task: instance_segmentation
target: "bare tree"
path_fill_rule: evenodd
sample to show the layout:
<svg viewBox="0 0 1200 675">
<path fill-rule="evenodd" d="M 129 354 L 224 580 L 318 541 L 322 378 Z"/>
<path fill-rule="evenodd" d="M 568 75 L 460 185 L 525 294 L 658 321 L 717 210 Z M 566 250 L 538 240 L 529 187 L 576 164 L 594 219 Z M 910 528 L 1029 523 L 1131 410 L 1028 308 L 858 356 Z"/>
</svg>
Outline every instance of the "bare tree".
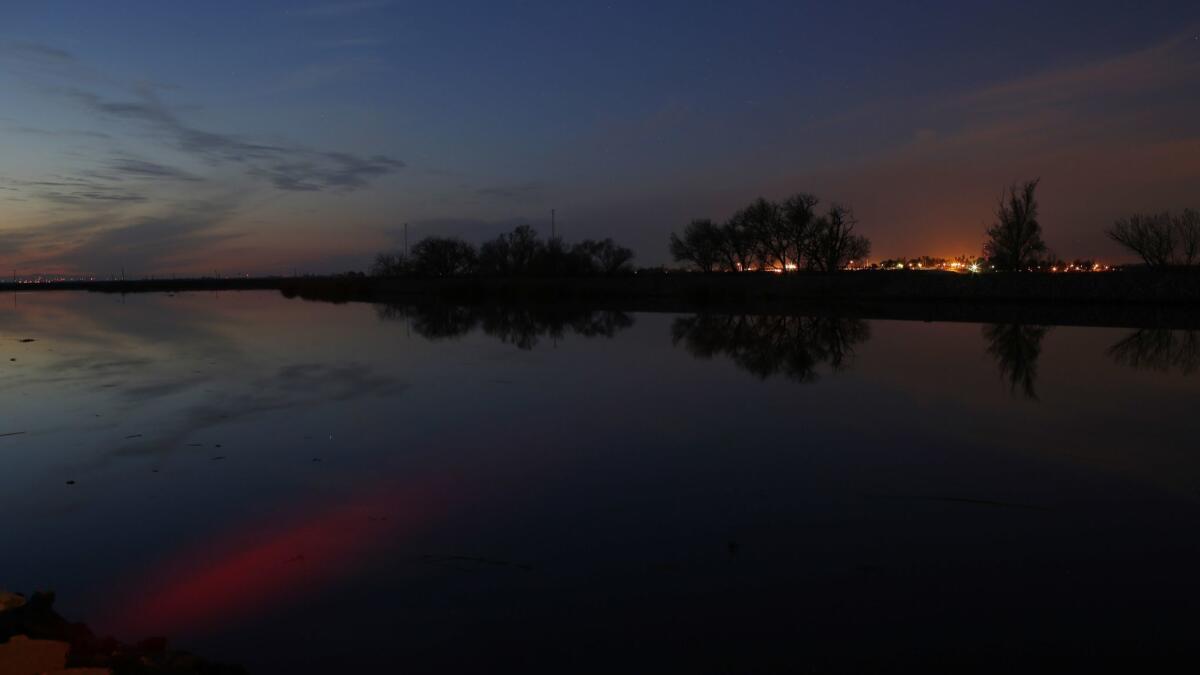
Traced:
<svg viewBox="0 0 1200 675">
<path fill-rule="evenodd" d="M 1200 212 L 1192 209 L 1185 209 L 1180 216 L 1172 218 L 1174 228 L 1179 245 L 1178 263 L 1187 266 L 1192 266 L 1200 263 Z"/>
<path fill-rule="evenodd" d="M 694 220 L 681 236 L 671 234 L 671 251 L 676 260 L 692 262 L 704 272 L 723 267 L 728 271 L 763 270 L 776 269 L 786 271 L 803 268 L 833 271 L 843 269 L 849 261 L 868 256 L 870 249 L 870 241 L 853 231 L 857 223 L 850 209 L 834 204 L 825 216 L 817 216 L 815 209 L 820 200 L 811 194 L 797 193 L 779 203 L 760 198 L 738 211 L 723 225 L 717 226 L 708 220 Z"/>
<path fill-rule="evenodd" d="M 739 212 L 724 224 L 721 229 L 722 235 L 720 239 L 722 252 L 729 271 L 742 271 L 749 270 L 754 260 L 755 246 L 743 214 Z"/>
<path fill-rule="evenodd" d="M 1177 242 L 1171 216 L 1168 212 L 1154 214 L 1137 214 L 1117 220 L 1107 233 L 1110 238 L 1139 256 L 1148 267 L 1166 267 L 1173 263 Z"/>
<path fill-rule="evenodd" d="M 818 220 L 809 239 L 807 257 L 810 266 L 820 271 L 829 272 L 843 269 L 850 261 L 868 256 L 870 249 L 870 242 L 864 237 L 853 233 L 854 226 L 857 222 L 849 209 L 833 204 L 827 214 Z"/>
<path fill-rule="evenodd" d="M 703 272 L 712 272 L 720 265 L 724 257 L 722 240 L 723 236 L 722 228 L 708 219 L 698 219 L 691 222 L 685 229 L 682 238 L 675 233 L 671 233 L 670 249 L 675 262 L 690 262 Z"/>
<path fill-rule="evenodd" d="M 631 249 L 617 245 L 610 237 L 600 241 L 590 240 L 585 240 L 573 246 L 571 252 L 571 257 L 579 261 L 574 270 L 577 274 L 590 272 L 606 275 L 614 275 L 629 271 L 629 263 L 635 256 Z"/>
<path fill-rule="evenodd" d="M 783 218 L 786 226 L 788 245 L 795 263 L 798 269 L 805 263 L 804 259 L 810 246 L 811 240 L 815 234 L 819 221 L 814 208 L 819 203 L 819 199 L 811 194 L 798 193 L 786 199 L 781 206 Z"/>
<path fill-rule="evenodd" d="M 373 276 L 384 277 L 390 277 L 401 276 L 411 271 L 411 265 L 409 259 L 401 252 L 385 252 L 377 254 L 370 268 L 370 273 Z"/>
<path fill-rule="evenodd" d="M 1039 180 L 1035 179 L 1018 186 L 1011 185 L 1000 198 L 995 215 L 997 220 L 987 231 L 988 240 L 984 246 L 984 255 L 994 267 L 1000 270 L 1022 270 L 1034 265 L 1047 250 L 1041 235 L 1041 227 L 1038 221 L 1038 206 L 1035 195 Z"/>
<path fill-rule="evenodd" d="M 735 218 L 743 223 L 748 237 L 752 243 L 753 255 L 760 269 L 777 268 L 786 271 L 786 265 L 792 257 L 788 233 L 781 209 L 778 205 L 763 198 L 759 198 L 738 213 Z"/>
<path fill-rule="evenodd" d="M 413 269 L 420 275 L 437 277 L 463 275 L 472 272 L 475 267 L 477 256 L 474 247 L 461 239 L 450 237 L 427 237 L 412 247 Z"/>
<path fill-rule="evenodd" d="M 481 273 L 501 275 L 524 275 L 532 272 L 535 262 L 540 256 L 546 245 L 538 239 L 536 230 L 527 225 L 521 225 L 509 233 L 502 234 L 481 246 L 479 256 L 479 265 Z"/>
</svg>

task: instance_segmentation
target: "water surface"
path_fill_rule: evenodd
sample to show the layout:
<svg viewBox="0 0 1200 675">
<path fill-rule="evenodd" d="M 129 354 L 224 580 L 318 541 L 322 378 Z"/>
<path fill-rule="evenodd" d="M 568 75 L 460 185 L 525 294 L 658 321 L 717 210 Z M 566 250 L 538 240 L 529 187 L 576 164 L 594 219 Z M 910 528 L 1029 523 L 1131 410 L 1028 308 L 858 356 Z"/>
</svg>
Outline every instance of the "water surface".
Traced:
<svg viewBox="0 0 1200 675">
<path fill-rule="evenodd" d="M 634 313 L 577 308 L 531 309 L 314 303 L 265 292 L 116 296 L 61 292 L 12 295 L 0 311 L 0 507 L 4 526 L 0 588 L 57 590 L 61 613 L 129 641 L 157 633 L 210 659 L 244 664 L 254 672 L 338 672 L 351 666 L 428 671 L 752 671 L 824 672 L 899 669 L 912 664 L 1002 670 L 1065 659 L 1075 664 L 1119 658 L 1191 658 L 1198 611 L 1200 459 L 1197 449 L 1200 337 L 1188 331 L 877 321 L 807 316 Z"/>
</svg>

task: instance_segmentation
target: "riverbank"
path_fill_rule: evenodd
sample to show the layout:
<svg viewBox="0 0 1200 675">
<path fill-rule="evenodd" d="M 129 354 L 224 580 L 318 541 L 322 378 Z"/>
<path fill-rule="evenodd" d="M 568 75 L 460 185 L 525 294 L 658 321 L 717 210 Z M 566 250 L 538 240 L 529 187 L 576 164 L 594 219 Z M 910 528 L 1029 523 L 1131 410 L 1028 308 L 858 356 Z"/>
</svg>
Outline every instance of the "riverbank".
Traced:
<svg viewBox="0 0 1200 675">
<path fill-rule="evenodd" d="M 276 289 L 290 295 L 328 299 L 371 300 L 416 296 L 483 299 L 615 299 L 712 301 L 720 303 L 769 300 L 836 301 L 970 301 L 974 302 L 1182 304 L 1200 306 L 1200 270 L 1131 270 L 1105 273 L 1006 273 L 966 274 L 926 271 L 865 271 L 830 273 L 750 274 L 646 273 L 614 277 L 544 278 L 500 277 L 412 278 L 382 278 L 359 276 L 167 279 L 116 281 L 82 281 L 35 284 L 0 283 L 0 291 L 80 290 L 116 293 Z"/>
<path fill-rule="evenodd" d="M 284 296 L 330 302 L 362 301 L 402 304 L 445 302 L 468 304 L 489 302 L 551 305 L 585 304 L 595 308 L 628 311 L 755 313 L 811 313 L 871 319 L 1128 327 L 1200 328 L 1200 272 L 1178 271 L 1126 271 L 1107 273 L 1051 274 L 1030 273 L 973 275 L 936 272 L 878 271 L 786 275 L 756 274 L 642 274 L 620 277 L 557 278 L 376 278 L 360 276 L 152 280 L 0 285 L 0 290 L 33 291 L 70 290 L 111 293 L 260 290 L 279 290 Z"/>
<path fill-rule="evenodd" d="M 381 298 L 405 296 L 443 296 L 475 298 L 560 299 L 686 299 L 690 301 L 734 302 L 762 300 L 842 301 L 943 301 L 1148 303 L 1200 305 L 1200 272 L 1180 270 L 1160 272 L 1139 271 L 1063 274 L 1044 273 L 976 274 L 911 271 L 869 271 L 830 273 L 772 274 L 642 274 L 619 277 L 549 278 L 506 278 L 386 279 L 349 277 L 285 280 L 280 290 L 294 289 L 297 294 L 318 292 L 355 298 Z"/>
</svg>

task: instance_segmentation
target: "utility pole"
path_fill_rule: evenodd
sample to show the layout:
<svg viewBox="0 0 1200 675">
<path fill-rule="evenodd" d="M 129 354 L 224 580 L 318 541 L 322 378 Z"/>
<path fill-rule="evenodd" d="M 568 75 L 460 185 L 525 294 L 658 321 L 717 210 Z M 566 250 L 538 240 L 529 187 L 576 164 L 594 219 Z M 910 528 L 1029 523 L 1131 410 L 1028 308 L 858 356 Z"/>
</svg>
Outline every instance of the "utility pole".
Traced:
<svg viewBox="0 0 1200 675">
<path fill-rule="evenodd" d="M 551 208 L 551 239 L 556 238 L 556 210 Z"/>
<path fill-rule="evenodd" d="M 408 226 L 409 228 L 407 221 L 404 225 L 404 255 L 406 259 L 409 257 L 409 249 Z"/>
</svg>

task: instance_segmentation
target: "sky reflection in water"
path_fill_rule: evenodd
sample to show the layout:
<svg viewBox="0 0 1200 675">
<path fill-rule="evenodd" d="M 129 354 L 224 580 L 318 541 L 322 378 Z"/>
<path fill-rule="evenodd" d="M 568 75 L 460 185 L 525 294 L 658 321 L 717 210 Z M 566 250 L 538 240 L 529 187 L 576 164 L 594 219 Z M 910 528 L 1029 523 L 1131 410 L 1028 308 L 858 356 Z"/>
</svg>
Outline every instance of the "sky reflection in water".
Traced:
<svg viewBox="0 0 1200 675">
<path fill-rule="evenodd" d="M 393 664 L 376 646 L 393 645 L 415 669 L 514 662 L 535 670 L 616 666 L 634 653 L 643 665 L 795 663 L 844 667 L 956 648 L 968 662 L 1004 644 L 1036 644 L 1114 651 L 1148 635 L 1159 647 L 1183 644 L 1197 604 L 1195 521 L 1200 478 L 1193 421 L 1200 348 L 1195 332 L 877 321 L 808 316 L 643 314 L 567 307 L 545 311 L 479 306 L 324 304 L 249 293 L 114 296 L 67 293 L 19 294 L 0 313 L 0 435 L 5 539 L 0 585 L 19 590 L 55 588 L 62 612 L 128 639 L 161 632 L 212 657 L 271 671 L 321 670 L 348 658 L 363 667 Z"/>
</svg>

